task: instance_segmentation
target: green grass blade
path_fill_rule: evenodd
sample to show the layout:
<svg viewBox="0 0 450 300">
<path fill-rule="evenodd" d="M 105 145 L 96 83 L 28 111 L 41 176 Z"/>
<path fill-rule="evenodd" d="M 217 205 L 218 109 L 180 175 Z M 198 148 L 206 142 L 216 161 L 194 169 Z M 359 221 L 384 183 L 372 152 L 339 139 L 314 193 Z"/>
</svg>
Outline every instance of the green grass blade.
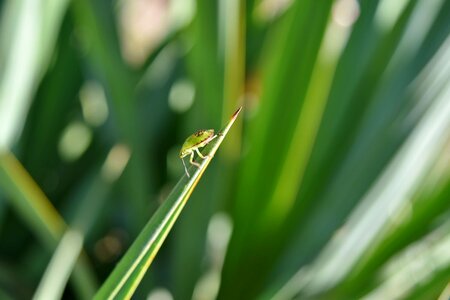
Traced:
<svg viewBox="0 0 450 300">
<path fill-rule="evenodd" d="M 268 235 L 260 225 L 271 208 L 271 198 L 280 179 L 284 162 L 294 137 L 299 117 L 305 109 L 305 100 L 317 60 L 318 53 L 327 24 L 332 3 L 328 1 L 296 1 L 291 6 L 275 31 L 271 32 L 264 58 L 264 87 L 257 115 L 248 128 L 249 150 L 242 164 L 233 214 L 235 226 L 225 261 L 219 295 L 218 299 L 253 298 L 264 285 L 264 281 L 274 263 L 273 258 L 283 245 L 278 239 L 280 235 L 275 234 L 281 228 L 269 225 L 271 231 Z M 311 118 L 320 118 L 321 104 L 309 103 L 319 112 Z M 243 280 L 235 281 L 236 274 L 240 274 Z M 286 199 L 275 199 L 278 204 Z M 265 248 L 265 251 L 255 250 Z"/>
<path fill-rule="evenodd" d="M 102 16 L 104 7 L 90 1 L 74 1 L 72 5 L 72 9 L 81 42 L 88 48 L 87 61 L 94 69 L 97 75 L 105 86 L 109 99 L 120 139 L 130 147 L 133 154 L 125 172 L 124 176 L 132 204 L 130 208 L 133 217 L 129 217 L 134 222 L 132 229 L 137 231 L 143 224 L 146 216 L 141 212 L 145 211 L 146 198 L 151 188 L 152 179 L 148 180 L 150 175 L 144 167 L 148 164 L 145 154 L 145 147 L 138 122 L 136 118 L 137 110 L 135 103 L 135 84 L 133 74 L 121 57 L 119 46 L 112 28 L 112 24 L 106 22 Z"/>
<path fill-rule="evenodd" d="M 81 184 L 76 190 L 74 198 L 76 198 L 78 206 L 73 221 L 70 221 L 70 228 L 66 230 L 60 241 L 44 274 L 36 292 L 33 298 L 36 300 L 41 299 L 60 299 L 78 257 L 82 254 L 83 244 L 85 240 L 99 216 L 101 210 L 105 207 L 111 188 L 118 178 L 119 179 L 128 161 L 129 153 L 127 149 L 121 145 L 117 145 L 113 147 L 102 166 L 95 170 L 95 177 L 92 179 L 88 177 L 87 188 L 83 195 L 79 196 L 81 190 L 85 189 L 85 183 Z"/>
<path fill-rule="evenodd" d="M 0 128 L 0 147 L 7 149 L 11 148 L 22 128 L 34 92 L 50 60 L 55 42 L 62 18 L 65 12 L 68 1 L 44 1 L 38 2 L 16 1 L 7 1 L 3 6 L 0 28 L 0 72 L 0 118 L 3 122 Z"/>
<path fill-rule="evenodd" d="M 449 281 L 450 275 L 450 265 L 448 265 L 440 269 L 435 272 L 428 278 L 426 280 L 409 291 L 405 297 L 405 299 L 414 300 L 420 300 L 433 299 L 444 300 L 450 298 L 450 285 Z"/>
<path fill-rule="evenodd" d="M 428 234 L 425 238 L 411 245 L 390 261 L 387 266 L 383 268 L 382 274 L 378 277 L 378 281 L 375 289 L 363 297 L 365 299 L 437 299 L 449 282 L 450 266 L 450 253 L 448 250 L 450 243 L 450 235 L 448 234 L 450 227 L 450 223 L 448 220 Z M 411 276 L 411 274 L 419 274 L 416 276 Z M 332 299 L 340 299 L 338 295 L 337 297 Z M 449 299 L 447 297 L 438 299 Z M 354 299 L 362 298 L 358 297 Z"/>
<path fill-rule="evenodd" d="M 181 212 L 190 196 L 229 130 L 233 124 L 241 109 L 240 107 L 233 115 L 224 129 L 219 133 L 217 138 L 211 144 L 211 149 L 208 155 L 202 162 L 199 167 L 194 173 L 190 173 L 192 177 L 183 176 L 168 197 L 151 218 L 127 252 L 110 275 L 96 295 L 95 299 L 111 299 L 115 298 L 124 299 L 129 299 L 133 294 L 138 285 Z"/>
<path fill-rule="evenodd" d="M 9 152 L 0 153 L 0 186 L 10 198 L 12 205 L 16 211 L 23 219 L 38 238 L 49 250 L 53 251 L 56 247 L 59 240 L 62 236 L 66 226 L 64 221 L 59 213 L 16 158 Z M 81 257 L 75 267 L 73 277 L 75 286 L 80 298 L 85 299 L 91 298 L 95 290 L 95 280 L 90 266 L 84 257 Z"/>
<path fill-rule="evenodd" d="M 402 250 L 406 246 L 424 237 L 433 228 L 433 224 L 437 224 L 439 220 L 444 218 L 450 207 L 448 200 L 448 196 L 450 192 L 450 178 L 446 178 L 443 182 L 438 184 L 430 191 L 423 191 L 414 202 L 412 208 L 412 213 L 410 217 L 396 228 L 392 229 L 379 243 L 375 244 L 365 257 L 362 258 L 339 288 L 342 290 L 347 289 L 346 294 L 349 294 L 348 290 L 363 286 L 358 284 L 365 281 L 365 286 L 372 282 L 385 262 Z"/>
<path fill-rule="evenodd" d="M 203 104 L 195 109 L 214 126 L 220 126 L 221 116 L 221 100 L 223 96 L 223 66 L 222 55 L 219 49 L 219 38 L 217 34 L 219 30 L 217 21 L 219 10 L 217 1 L 209 1 L 201 2 L 197 2 L 196 15 L 193 21 L 190 33 L 194 43 L 193 49 L 187 57 L 187 67 L 196 86 L 197 92 L 196 98 Z"/>
<path fill-rule="evenodd" d="M 11 203 L 19 214 L 23 216 L 25 220 L 29 223 L 30 227 L 44 244 L 51 249 L 56 246 L 56 242 L 62 234 L 65 227 L 64 221 L 50 202 L 14 156 L 10 152 L 0 154 L 0 185 L 5 192 L 12 199 Z"/>
<path fill-rule="evenodd" d="M 395 203 L 407 202 L 408 198 L 405 194 L 401 195 L 399 187 L 412 190 L 419 182 L 417 178 L 424 177 L 424 173 L 427 168 L 423 164 L 428 164 L 431 159 L 437 155 L 435 151 L 444 145 L 439 146 L 436 141 L 445 142 L 448 135 L 448 122 L 449 106 L 445 104 L 446 100 L 444 100 L 449 90 L 447 86 L 442 87 L 448 80 L 448 72 L 442 72 L 443 59 L 445 60 L 448 55 L 448 46 L 444 45 L 441 50 L 436 56 L 435 61 L 429 64 L 428 68 L 418 76 L 421 80 L 416 80 L 421 84 L 415 84 L 410 87 L 415 99 L 422 101 L 426 101 L 432 105 L 420 119 L 414 122 L 414 130 L 406 141 L 402 143 L 401 151 L 399 150 L 396 154 L 395 159 L 390 162 L 388 169 L 397 172 L 403 172 L 403 175 L 387 175 L 393 178 L 401 178 L 396 187 L 395 197 L 384 198 L 390 200 L 383 203 L 383 193 L 387 193 L 392 188 L 393 180 L 384 179 L 381 184 L 377 183 L 379 196 L 377 196 L 379 200 L 364 200 L 372 192 L 367 192 L 365 197 L 358 202 L 375 203 L 381 207 L 388 207 L 392 213 Z M 339 255 L 341 259 L 335 257 L 333 262 L 335 267 L 331 268 L 330 260 L 320 264 L 327 267 L 326 272 L 333 275 L 334 280 L 346 272 L 346 264 L 361 255 L 354 250 L 363 245 L 362 239 L 360 240 L 353 238 L 353 244 L 347 244 L 346 249 L 353 249 Z M 376 226 L 385 226 L 389 223 L 387 218 L 381 223 L 383 213 L 379 212 L 376 216 L 376 220 L 371 222 L 368 216 L 368 212 L 375 210 L 375 206 L 371 207 L 365 206 L 367 209 L 367 215 L 360 216 L 360 222 L 364 221 L 368 222 L 364 230 L 364 238 L 373 242 L 380 232 L 382 227 L 376 230 Z M 373 276 L 376 274 L 370 274 L 382 263 L 395 253 L 391 252 L 376 262 L 374 261 L 368 269 L 364 270 L 365 274 L 354 274 L 351 284 L 346 283 L 348 289 L 360 290 L 367 288 L 368 281 L 366 276 Z M 339 207 L 334 204 L 330 210 L 331 196 L 330 200 L 324 203 L 321 210 L 323 215 L 314 214 L 308 230 L 312 232 L 314 228 L 319 228 L 320 222 L 328 221 L 337 214 L 339 208 L 343 207 L 343 203 L 339 203 Z M 306 248 L 299 238 L 296 248 L 291 250 L 289 259 L 285 262 L 287 266 L 288 261 L 292 266 L 292 261 L 299 256 L 301 247 Z M 398 251 L 407 245 L 405 231 L 396 237 L 395 243 Z M 347 223 L 346 228 L 348 228 L 347 236 L 350 236 L 349 231 L 354 230 L 357 226 L 353 223 Z M 337 248 L 328 248 L 328 250 L 323 250 L 323 253 L 332 253 L 332 256 L 338 253 Z M 431 147 L 425 147 L 422 152 L 416 152 L 418 149 L 417 145 L 423 145 L 428 142 Z M 427 214 L 427 217 L 432 217 L 433 211 L 426 212 L 423 206 L 420 208 L 421 214 Z M 347 292 L 336 297 L 353 298 L 359 298 L 354 295 L 349 295 L 347 289 Z M 374 250 L 373 243 L 368 247 L 367 245 L 362 248 L 366 253 Z M 414 167 L 409 171 L 400 170 L 407 167 L 411 161 L 415 162 Z M 413 222 L 419 226 L 426 226 L 423 220 L 415 219 Z M 401 158 L 414 154 L 416 158 L 410 158 L 400 164 Z M 438 205 L 442 208 L 439 199 L 435 201 L 428 201 L 429 204 Z M 426 139 L 431 136 L 431 132 L 436 133 L 434 141 Z M 321 237 L 324 233 L 318 230 L 314 235 Z M 334 190 L 333 197 L 339 197 L 340 192 Z M 382 250 L 387 250 L 393 246 L 391 245 L 387 248 L 385 243 Z M 368 236 L 370 231 L 374 231 L 377 235 Z M 299 271 L 299 278 L 304 278 L 309 277 L 301 275 Z M 323 273 L 315 276 L 324 278 Z M 376 191 L 373 184 L 371 190 Z M 295 286 L 300 286 L 297 280 Z M 374 160 L 374 155 L 369 156 Z M 347 180 L 351 177 L 349 173 Z M 439 209 L 437 206 L 432 209 Z M 386 170 L 385 174 L 390 174 Z M 310 236 L 309 240 L 314 240 Z M 327 218 L 324 215 L 328 213 Z M 408 229 L 413 230 L 410 226 Z M 354 184 L 351 188 L 355 188 Z M 361 203 L 359 207 L 363 207 Z M 342 259 L 345 255 L 346 259 Z M 413 142 L 415 145 L 411 146 Z M 419 172 L 415 174 L 412 172 Z"/>
</svg>

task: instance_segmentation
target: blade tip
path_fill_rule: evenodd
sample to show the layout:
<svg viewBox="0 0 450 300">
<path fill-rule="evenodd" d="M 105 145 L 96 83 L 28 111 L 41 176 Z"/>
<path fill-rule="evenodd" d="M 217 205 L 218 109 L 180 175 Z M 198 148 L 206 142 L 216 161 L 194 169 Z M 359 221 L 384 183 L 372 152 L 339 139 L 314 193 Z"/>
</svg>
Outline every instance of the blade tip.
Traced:
<svg viewBox="0 0 450 300">
<path fill-rule="evenodd" d="M 235 112 L 232 116 L 232 119 L 235 119 L 238 115 L 242 109 L 243 107 L 244 106 L 240 106 Z"/>
</svg>

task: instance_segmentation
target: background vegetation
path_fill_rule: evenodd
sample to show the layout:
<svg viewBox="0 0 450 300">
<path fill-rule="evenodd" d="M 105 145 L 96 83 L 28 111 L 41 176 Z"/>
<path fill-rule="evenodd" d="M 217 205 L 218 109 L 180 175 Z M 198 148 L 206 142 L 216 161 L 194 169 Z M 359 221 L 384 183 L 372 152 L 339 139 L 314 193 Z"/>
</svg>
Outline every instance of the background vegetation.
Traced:
<svg viewBox="0 0 450 300">
<path fill-rule="evenodd" d="M 0 0 L 0 299 L 91 298 L 184 173 L 178 152 L 184 139 L 199 128 L 221 128 L 239 105 L 245 107 L 196 189 L 136 291 L 136 299 L 411 299 L 447 299 L 450 292 L 450 155 L 450 1 L 446 0 L 337 0 L 248 0 L 196 1 L 191 0 L 55 1 Z"/>
</svg>

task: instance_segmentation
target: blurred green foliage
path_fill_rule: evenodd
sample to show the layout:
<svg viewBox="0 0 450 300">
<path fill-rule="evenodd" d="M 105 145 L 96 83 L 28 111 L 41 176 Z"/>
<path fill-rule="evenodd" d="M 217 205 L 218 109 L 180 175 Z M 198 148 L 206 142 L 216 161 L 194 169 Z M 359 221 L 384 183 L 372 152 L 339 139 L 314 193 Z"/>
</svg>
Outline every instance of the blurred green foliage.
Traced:
<svg viewBox="0 0 450 300">
<path fill-rule="evenodd" d="M 92 298 L 139 233 L 184 173 L 178 153 L 183 140 L 198 129 L 220 128 L 237 107 L 244 105 L 241 115 L 203 177 L 135 293 L 137 299 L 159 299 L 163 294 L 178 299 L 447 299 L 450 293 L 450 156 L 450 1 L 329 0 L 167 1 L 148 0 L 96 1 L 9 0 L 0 2 L 0 299 Z"/>
</svg>

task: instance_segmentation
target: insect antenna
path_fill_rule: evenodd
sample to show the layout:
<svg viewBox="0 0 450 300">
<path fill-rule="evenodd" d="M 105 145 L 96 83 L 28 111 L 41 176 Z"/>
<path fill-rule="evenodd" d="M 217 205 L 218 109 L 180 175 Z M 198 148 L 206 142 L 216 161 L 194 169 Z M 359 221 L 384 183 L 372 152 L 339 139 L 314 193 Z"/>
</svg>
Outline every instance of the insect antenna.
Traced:
<svg viewBox="0 0 450 300">
<path fill-rule="evenodd" d="M 190 175 L 189 174 L 186 166 L 183 158 L 181 158 L 182 160 L 183 165 L 187 176 L 188 176 L 189 179 L 190 177 Z"/>
</svg>

